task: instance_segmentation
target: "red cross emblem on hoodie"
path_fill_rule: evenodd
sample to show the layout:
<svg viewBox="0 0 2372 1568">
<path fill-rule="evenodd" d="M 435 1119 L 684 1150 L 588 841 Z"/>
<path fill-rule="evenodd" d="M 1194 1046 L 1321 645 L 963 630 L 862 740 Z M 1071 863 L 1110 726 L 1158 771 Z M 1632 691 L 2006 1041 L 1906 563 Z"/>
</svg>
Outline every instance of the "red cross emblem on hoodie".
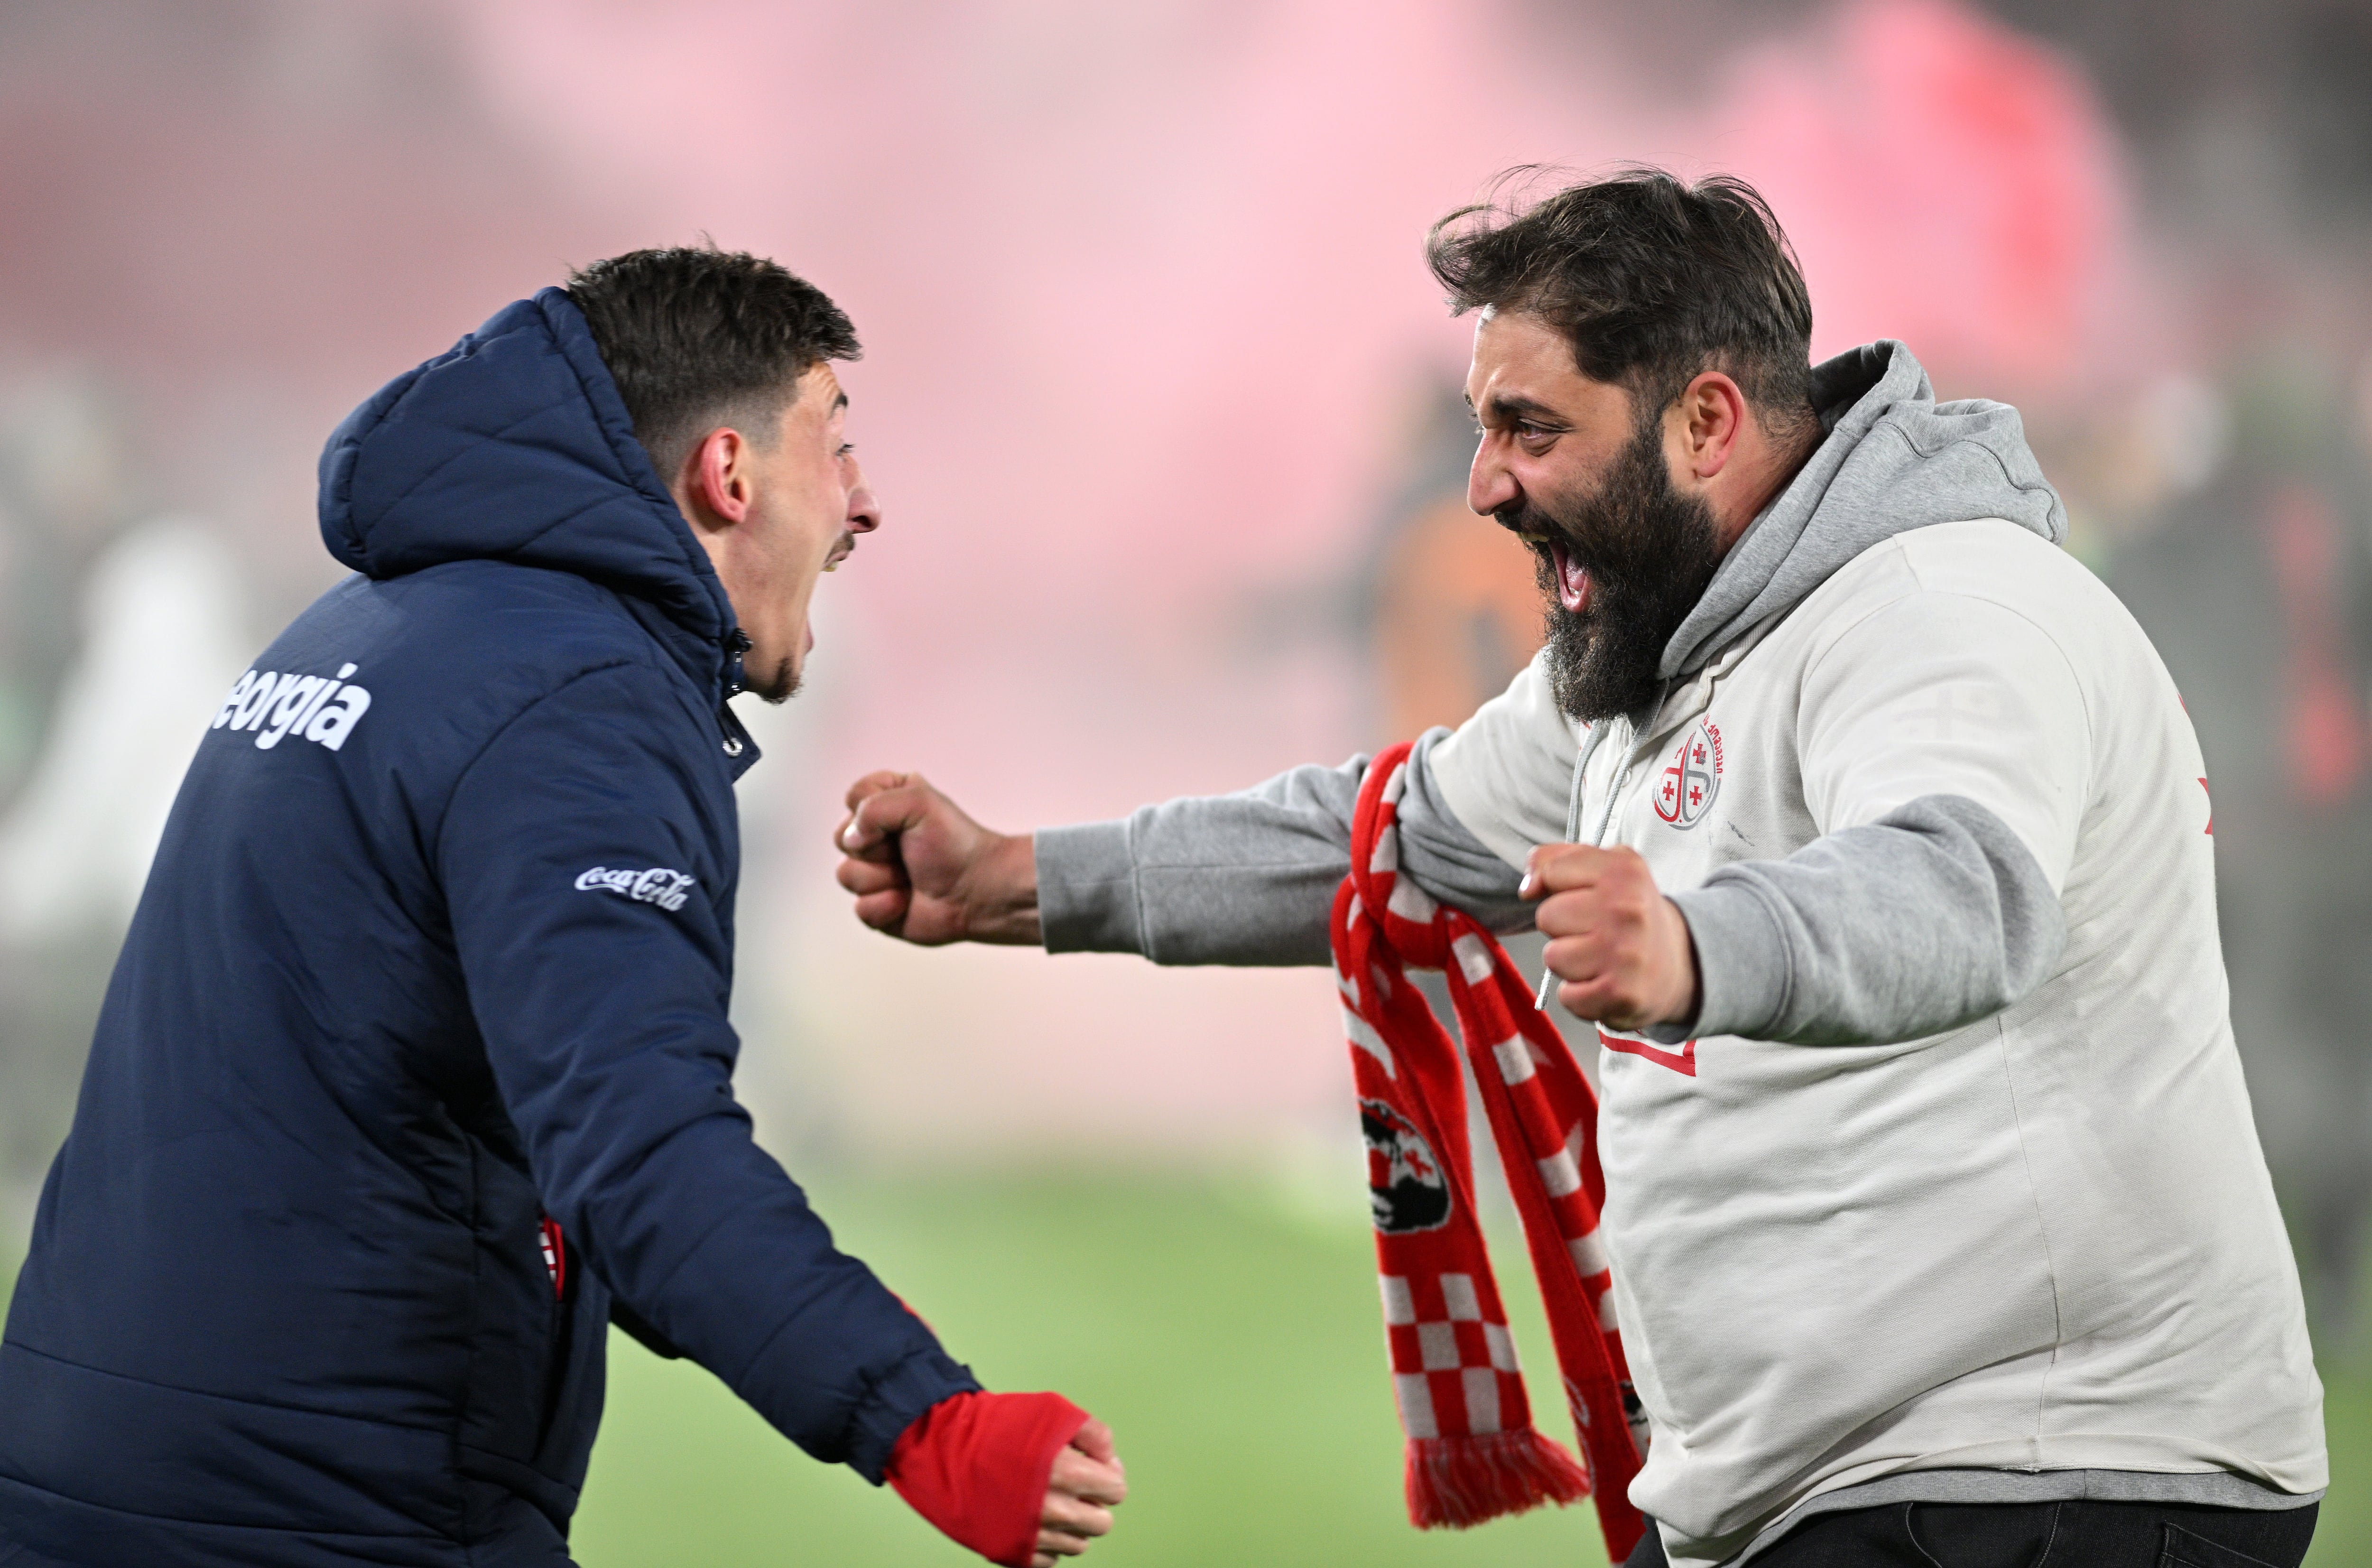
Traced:
<svg viewBox="0 0 2372 1568">
<path fill-rule="evenodd" d="M 1719 726 L 1702 719 L 1684 732 L 1654 789 L 1654 807 L 1660 820 L 1681 830 L 1692 829 L 1703 819 L 1718 794 L 1724 761 Z"/>
</svg>

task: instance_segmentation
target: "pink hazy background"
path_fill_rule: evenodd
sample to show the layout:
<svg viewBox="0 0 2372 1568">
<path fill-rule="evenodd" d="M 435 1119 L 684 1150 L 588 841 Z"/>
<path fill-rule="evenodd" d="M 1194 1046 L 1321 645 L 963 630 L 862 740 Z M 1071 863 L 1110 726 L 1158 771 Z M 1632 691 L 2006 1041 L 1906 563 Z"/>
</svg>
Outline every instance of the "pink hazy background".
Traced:
<svg viewBox="0 0 2372 1568">
<path fill-rule="evenodd" d="M 745 953 L 748 981 L 832 1058 L 843 1127 L 868 1145 L 1209 1147 L 1337 1120 L 1343 1074 L 1326 982 L 1311 973 L 1162 975 L 1135 961 L 907 952 L 854 926 L 823 875 L 831 790 L 871 766 L 918 767 L 992 821 L 1015 826 L 1119 814 L 1146 798 L 1245 785 L 1282 767 L 1375 745 L 1359 652 L 1325 613 L 1352 587 L 1408 445 L 1418 394 L 1462 377 L 1466 326 L 1449 319 L 1419 257 L 1424 227 L 1510 164 L 1641 158 L 1755 178 L 1791 215 L 1824 311 L 1823 353 L 1888 331 L 1931 341 L 1943 370 L 2053 390 L 2078 378 L 2135 291 L 2110 134 L 2080 77 L 2044 51 L 1944 0 L 1876 0 L 1743 53 L 1701 106 L 1678 113 L 1603 68 L 1576 81 L 1587 46 L 1509 60 L 1510 23 L 1479 27 L 1473 6 L 1299 0 L 1262 7 L 983 6 L 937 27 L 862 11 L 830 22 L 760 4 L 720 6 L 700 20 L 620 6 L 589 29 L 556 0 L 472 8 L 469 51 L 494 111 L 589 199 L 630 204 L 642 233 L 691 234 L 784 257 L 838 294 L 867 334 L 853 429 L 891 513 L 825 608 L 814 696 L 775 778 L 756 781 L 778 888 Z M 1945 194 L 1928 176 L 1939 156 L 1962 171 Z"/>
<path fill-rule="evenodd" d="M 1460 457 L 1438 413 L 1462 376 L 1466 326 L 1448 318 L 1420 259 L 1425 227 L 1513 165 L 1648 162 L 1755 180 L 1791 230 L 1815 298 L 1817 356 L 1881 335 L 1908 339 L 1946 393 L 2018 401 L 2099 561 L 2214 474 L 2232 424 L 2219 367 L 2245 345 L 2310 338 L 2345 388 L 2364 386 L 2360 188 L 2317 207 L 2248 172 L 2283 167 L 2298 136 L 2248 118 L 2251 76 L 2220 98 L 2238 120 L 2172 122 L 2129 62 L 2091 47 L 2093 11 L 1931 0 L 1640 7 L 1417 0 L 819 6 L 742 0 L 457 0 L 0 6 L 0 1008 L 7 1008 L 7 1174 L 27 1191 L 64 1131 L 82 1041 L 169 791 L 217 694 L 281 622 L 336 576 L 312 525 L 312 456 L 346 409 L 503 305 L 603 254 L 698 238 L 777 256 L 843 302 L 866 340 L 850 425 L 889 518 L 822 594 L 809 694 L 757 720 L 769 758 L 747 781 L 741 990 L 746 1090 L 773 1142 L 811 1159 L 1279 1157 L 1348 1140 L 1343 1054 L 1325 979 L 1310 971 L 1161 973 L 1133 959 L 907 949 L 858 928 L 828 876 L 839 792 L 872 767 L 917 767 L 1004 828 L 1118 815 L 1148 798 L 1226 789 L 1390 740 L 1374 654 L 1377 558 L 1401 520 L 1455 494 Z"/>
</svg>

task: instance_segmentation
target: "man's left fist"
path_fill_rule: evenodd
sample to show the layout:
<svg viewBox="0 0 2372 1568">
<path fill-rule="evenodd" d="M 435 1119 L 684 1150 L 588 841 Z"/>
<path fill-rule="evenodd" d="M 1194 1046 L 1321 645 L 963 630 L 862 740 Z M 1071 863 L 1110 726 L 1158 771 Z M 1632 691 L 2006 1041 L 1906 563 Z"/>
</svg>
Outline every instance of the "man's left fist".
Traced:
<svg viewBox="0 0 2372 1568">
<path fill-rule="evenodd" d="M 1541 900 L 1537 927 L 1550 938 L 1545 952 L 1548 969 L 1561 980 L 1558 999 L 1576 1016 L 1631 1032 L 1666 1024 L 1685 1024 L 1695 1017 L 1700 1004 L 1699 979 L 1691 933 L 1678 908 L 1659 891 L 1642 856 L 1628 848 L 1603 850 L 1577 844 L 1540 845 L 1531 852 L 1520 896 Z"/>
</svg>

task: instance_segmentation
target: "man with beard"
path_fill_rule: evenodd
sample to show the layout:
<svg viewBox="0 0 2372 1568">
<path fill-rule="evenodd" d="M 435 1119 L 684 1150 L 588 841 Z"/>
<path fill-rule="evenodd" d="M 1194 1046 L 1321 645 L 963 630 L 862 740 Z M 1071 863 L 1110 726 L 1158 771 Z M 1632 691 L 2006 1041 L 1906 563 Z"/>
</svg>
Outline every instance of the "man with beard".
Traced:
<svg viewBox="0 0 2372 1568">
<path fill-rule="evenodd" d="M 2248 1112 L 2217 947 L 2205 771 L 2174 688 L 2132 618 L 2057 545 L 2066 517 L 2004 404 L 1937 401 L 1906 346 L 1883 341 L 1810 367 L 1808 296 L 1776 222 L 1750 188 L 1644 170 L 1569 189 L 1521 214 L 1471 208 L 1437 226 L 1429 255 L 1455 308 L 1479 313 L 1468 392 L 1481 426 L 1468 501 L 1531 544 L 1554 602 L 1543 655 L 1462 726 L 1416 742 L 1398 804 L 1400 875 L 1503 931 L 1537 920 L 1564 1005 L 1599 1025 L 1606 1245 L 1624 1348 L 1652 1434 L 1629 1499 L 1656 1522 L 1634 1563 L 2297 1564 L 2328 1475 L 2296 1272 Z M 1322 964 L 1365 762 L 1298 769 L 1239 795 L 1145 807 L 1127 819 L 1006 837 L 978 826 L 916 777 L 876 773 L 852 789 L 840 876 L 865 922 L 919 944 L 967 939 L 1143 953 L 1159 963 Z"/>
</svg>

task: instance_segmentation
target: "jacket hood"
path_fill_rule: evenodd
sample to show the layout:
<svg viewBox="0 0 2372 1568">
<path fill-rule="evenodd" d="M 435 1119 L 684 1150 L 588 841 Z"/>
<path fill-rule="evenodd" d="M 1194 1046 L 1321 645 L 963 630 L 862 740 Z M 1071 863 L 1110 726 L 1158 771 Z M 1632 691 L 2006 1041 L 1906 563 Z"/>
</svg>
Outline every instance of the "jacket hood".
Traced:
<svg viewBox="0 0 2372 1568">
<path fill-rule="evenodd" d="M 2068 528 L 2066 511 L 2026 443 L 2018 412 L 2012 406 L 1982 399 L 1936 403 L 1929 377 L 1904 343 L 1886 339 L 1848 352 L 1812 369 L 1812 398 L 1827 436 L 1800 470 L 1738 540 L 1663 653 L 1660 673 L 1667 680 L 1700 669 L 1730 643 L 1792 609 L 1846 563 L 1894 534 L 1945 522 L 2000 517 L 2062 544 Z"/>
<path fill-rule="evenodd" d="M 738 659 L 725 646 L 737 623 L 722 584 L 634 435 L 630 417 L 581 313 L 562 288 L 548 287 L 501 310 L 448 351 L 392 380 L 349 415 L 331 437 L 320 463 L 320 525 L 326 546 L 341 563 L 374 579 L 390 578 L 459 559 L 495 560 L 570 572 L 639 601 L 636 612 L 698 679 L 736 680 Z"/>
</svg>

